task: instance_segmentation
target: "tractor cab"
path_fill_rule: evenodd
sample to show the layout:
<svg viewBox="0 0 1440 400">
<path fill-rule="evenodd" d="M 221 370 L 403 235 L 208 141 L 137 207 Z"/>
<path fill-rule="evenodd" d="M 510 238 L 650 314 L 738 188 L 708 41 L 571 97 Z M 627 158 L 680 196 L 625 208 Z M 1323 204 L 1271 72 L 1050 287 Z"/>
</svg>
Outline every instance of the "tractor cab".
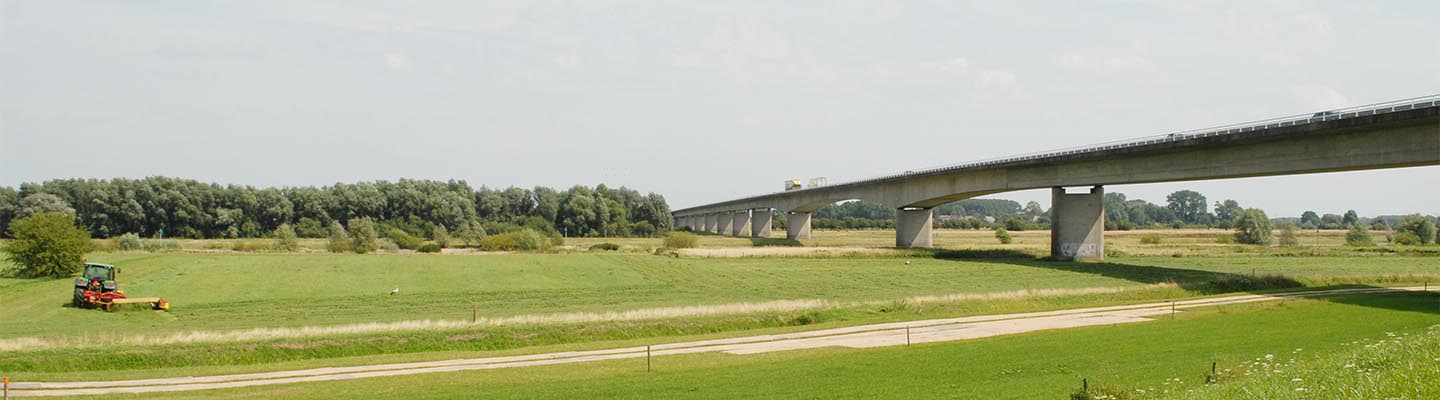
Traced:
<svg viewBox="0 0 1440 400">
<path fill-rule="evenodd" d="M 118 270 L 115 266 L 106 264 L 94 263 L 86 263 L 81 277 L 76 282 L 77 287 L 82 287 L 99 292 L 107 292 L 116 290 L 117 286 L 115 278 Z"/>
</svg>

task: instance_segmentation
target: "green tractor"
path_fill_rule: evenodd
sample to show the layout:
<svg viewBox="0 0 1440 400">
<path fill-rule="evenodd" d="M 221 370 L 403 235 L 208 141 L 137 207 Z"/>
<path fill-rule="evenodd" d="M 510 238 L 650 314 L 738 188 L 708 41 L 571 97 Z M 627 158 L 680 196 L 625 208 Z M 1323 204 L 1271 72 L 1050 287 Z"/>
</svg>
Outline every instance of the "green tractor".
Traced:
<svg viewBox="0 0 1440 400">
<path fill-rule="evenodd" d="M 116 278 L 121 269 L 112 265 L 96 263 L 86 263 L 81 276 L 75 282 L 73 302 L 76 307 L 85 308 L 100 307 L 109 312 L 115 305 L 141 303 L 149 303 L 154 310 L 169 310 L 169 303 L 159 297 L 130 298 L 118 289 Z"/>
</svg>

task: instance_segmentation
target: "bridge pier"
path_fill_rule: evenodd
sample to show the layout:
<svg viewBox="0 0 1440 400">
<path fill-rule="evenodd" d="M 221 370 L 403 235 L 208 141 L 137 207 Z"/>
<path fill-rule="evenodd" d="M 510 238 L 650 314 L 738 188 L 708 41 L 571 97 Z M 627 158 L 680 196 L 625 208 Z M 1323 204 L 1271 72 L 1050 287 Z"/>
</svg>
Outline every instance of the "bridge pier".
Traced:
<svg viewBox="0 0 1440 400">
<path fill-rule="evenodd" d="M 733 211 L 732 216 L 731 235 L 735 237 L 750 237 L 751 235 L 750 229 L 751 225 L 750 219 L 749 210 Z"/>
<path fill-rule="evenodd" d="M 789 212 L 787 215 L 786 227 L 787 231 L 787 239 L 795 240 L 802 239 L 811 239 L 811 212 Z"/>
<path fill-rule="evenodd" d="M 1052 217 L 1051 258 L 1059 260 L 1082 261 L 1104 261 L 1104 192 L 1102 186 L 1093 186 L 1089 193 L 1077 194 L 1067 194 L 1063 187 L 1052 187 Z"/>
<path fill-rule="evenodd" d="M 714 233 L 714 235 L 726 235 L 726 232 L 730 232 L 730 213 L 714 213 L 707 217 L 706 218 L 706 222 L 710 228 L 710 233 Z"/>
<path fill-rule="evenodd" d="M 922 247 L 933 247 L 933 209 L 908 209 L 902 208 L 896 210 L 896 248 Z"/>
<path fill-rule="evenodd" d="M 771 235 L 773 226 L 771 209 L 767 208 L 760 208 L 751 210 L 750 224 L 752 237 L 766 238 Z"/>
</svg>

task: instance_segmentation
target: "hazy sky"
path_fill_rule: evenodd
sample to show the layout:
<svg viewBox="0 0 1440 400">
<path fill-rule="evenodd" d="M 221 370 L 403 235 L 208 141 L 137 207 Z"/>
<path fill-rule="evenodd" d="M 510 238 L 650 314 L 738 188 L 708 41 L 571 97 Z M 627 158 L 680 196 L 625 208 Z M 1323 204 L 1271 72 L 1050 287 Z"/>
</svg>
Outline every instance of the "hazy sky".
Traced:
<svg viewBox="0 0 1440 400">
<path fill-rule="evenodd" d="M 476 186 L 612 184 L 665 194 L 674 209 L 778 190 L 785 179 L 825 176 L 834 181 L 931 166 L 1440 93 L 1440 1 L 1053 2 L 661 1 L 493 2 L 150 1 L 94 2 L 0 0 L 0 187 L 55 178 L 172 176 L 224 183 L 285 186 L 400 178 L 463 179 Z M 1301 212 L 1440 213 L 1440 166 L 1408 169 L 1168 184 L 1113 186 L 1106 189 L 1157 202 L 1174 189 L 1194 188 L 1214 201 L 1231 198 L 1281 217 Z M 1048 204 L 1049 191 L 1025 191 L 992 196 Z"/>
</svg>

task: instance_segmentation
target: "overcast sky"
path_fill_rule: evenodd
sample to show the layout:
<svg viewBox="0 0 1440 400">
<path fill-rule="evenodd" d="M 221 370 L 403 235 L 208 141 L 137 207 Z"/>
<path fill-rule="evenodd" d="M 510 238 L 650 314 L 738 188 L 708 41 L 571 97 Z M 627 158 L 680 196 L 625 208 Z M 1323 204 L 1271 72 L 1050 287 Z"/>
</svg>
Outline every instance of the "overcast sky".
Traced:
<svg viewBox="0 0 1440 400">
<path fill-rule="evenodd" d="M 403 178 L 462 179 L 477 187 L 594 185 L 601 182 L 665 194 L 674 209 L 778 190 L 784 180 L 825 176 L 834 181 L 967 161 L 1440 93 L 1440 1 L 1037 2 L 675 1 L 480 2 L 162 1 L 93 2 L 0 0 L 0 187 L 57 178 L 168 176 L 261 186 L 288 186 Z M 1231 198 L 1278 216 L 1356 209 L 1363 215 L 1440 211 L 1440 166 L 1407 169 L 1183 183 L 1115 186 L 1106 188 L 1159 203 L 1174 190 L 1195 188 L 1214 201 Z M 1049 192 L 1041 190 L 991 196 L 1048 204 Z"/>
</svg>

